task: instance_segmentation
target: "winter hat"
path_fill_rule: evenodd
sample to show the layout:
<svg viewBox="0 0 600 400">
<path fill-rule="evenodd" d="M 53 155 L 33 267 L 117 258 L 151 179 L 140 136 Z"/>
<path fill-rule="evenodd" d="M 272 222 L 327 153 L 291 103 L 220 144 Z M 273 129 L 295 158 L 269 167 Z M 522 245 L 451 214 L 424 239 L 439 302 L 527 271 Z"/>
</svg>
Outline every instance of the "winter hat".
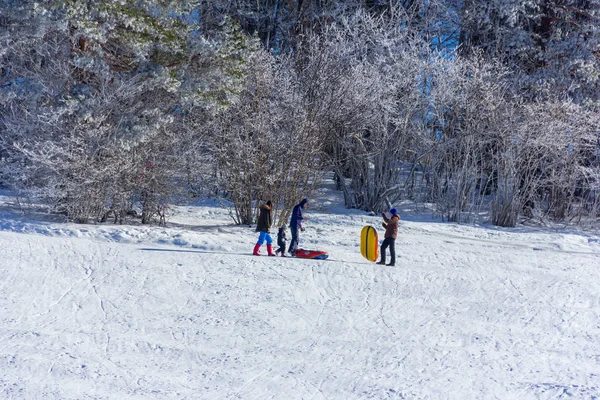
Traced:
<svg viewBox="0 0 600 400">
<path fill-rule="evenodd" d="M 306 198 L 304 198 L 300 203 L 301 207 L 302 206 L 305 204 L 309 203 L 309 200 Z"/>
<path fill-rule="evenodd" d="M 390 211 L 390 212 L 392 215 L 396 215 L 397 214 L 397 210 L 396 208 L 392 208 Z"/>
<path fill-rule="evenodd" d="M 285 229 L 283 230 L 287 229 L 287 225 L 284 223 L 281 225 L 281 229 Z"/>
</svg>

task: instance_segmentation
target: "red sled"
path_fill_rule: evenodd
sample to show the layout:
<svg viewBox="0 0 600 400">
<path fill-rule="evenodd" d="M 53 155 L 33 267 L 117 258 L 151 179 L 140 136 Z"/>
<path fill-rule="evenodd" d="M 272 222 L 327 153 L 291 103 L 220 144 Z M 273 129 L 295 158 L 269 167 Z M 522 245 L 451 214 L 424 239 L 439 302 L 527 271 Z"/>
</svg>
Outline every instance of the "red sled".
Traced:
<svg viewBox="0 0 600 400">
<path fill-rule="evenodd" d="M 294 252 L 295 257 L 301 258 L 314 259 L 323 260 L 328 258 L 328 253 L 324 251 L 313 250 L 297 249 L 295 253 Z"/>
</svg>

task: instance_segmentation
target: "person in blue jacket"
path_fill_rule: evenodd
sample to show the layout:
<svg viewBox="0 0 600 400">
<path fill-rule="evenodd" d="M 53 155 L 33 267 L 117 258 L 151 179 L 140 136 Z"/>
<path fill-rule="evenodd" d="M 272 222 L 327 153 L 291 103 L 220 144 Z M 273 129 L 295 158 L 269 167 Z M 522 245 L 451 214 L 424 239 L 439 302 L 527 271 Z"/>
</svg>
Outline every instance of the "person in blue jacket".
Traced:
<svg viewBox="0 0 600 400">
<path fill-rule="evenodd" d="M 303 209 L 309 204 L 308 199 L 304 198 L 300 203 L 296 205 L 293 209 L 289 226 L 292 238 L 290 244 L 288 251 L 293 257 L 298 248 L 299 240 L 299 230 L 304 232 L 304 228 L 302 225 L 302 221 L 307 220 L 307 218 L 303 216 Z"/>
</svg>

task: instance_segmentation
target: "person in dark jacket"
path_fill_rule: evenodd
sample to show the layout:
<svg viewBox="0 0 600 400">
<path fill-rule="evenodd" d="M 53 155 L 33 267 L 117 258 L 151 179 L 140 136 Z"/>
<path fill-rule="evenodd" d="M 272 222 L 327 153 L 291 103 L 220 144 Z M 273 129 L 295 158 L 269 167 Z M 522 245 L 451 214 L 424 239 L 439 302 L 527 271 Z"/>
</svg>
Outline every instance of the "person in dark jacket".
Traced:
<svg viewBox="0 0 600 400">
<path fill-rule="evenodd" d="M 307 218 L 303 216 L 303 210 L 308 204 L 308 199 L 305 198 L 298 204 L 294 207 L 292 213 L 290 223 L 290 229 L 292 237 L 288 251 L 293 256 L 294 256 L 299 244 L 299 230 L 304 232 L 304 228 L 302 225 L 302 221 L 307 220 Z"/>
<path fill-rule="evenodd" d="M 287 239 L 286 234 L 287 227 L 285 223 L 279 228 L 277 238 L 277 243 L 279 247 L 276 251 L 275 254 L 281 253 L 281 257 L 286 257 L 285 252 Z"/>
<path fill-rule="evenodd" d="M 388 266 L 395 266 L 395 240 L 397 236 L 398 230 L 398 225 L 400 217 L 395 208 L 390 209 L 391 218 L 388 218 L 385 213 L 382 213 L 383 221 L 382 226 L 386 229 L 383 241 L 380 248 L 380 261 L 376 264 L 386 265 L 386 248 L 389 247 L 390 249 L 390 256 L 391 260 Z"/>
<path fill-rule="evenodd" d="M 256 231 L 260 232 L 258 240 L 254 248 L 253 255 L 260 256 L 259 250 L 262 245 L 266 239 L 267 245 L 268 256 L 275 256 L 272 249 L 272 244 L 273 240 L 270 234 L 270 228 L 272 224 L 272 203 L 270 200 L 265 203 L 259 207 L 260 211 L 258 219 Z"/>
</svg>

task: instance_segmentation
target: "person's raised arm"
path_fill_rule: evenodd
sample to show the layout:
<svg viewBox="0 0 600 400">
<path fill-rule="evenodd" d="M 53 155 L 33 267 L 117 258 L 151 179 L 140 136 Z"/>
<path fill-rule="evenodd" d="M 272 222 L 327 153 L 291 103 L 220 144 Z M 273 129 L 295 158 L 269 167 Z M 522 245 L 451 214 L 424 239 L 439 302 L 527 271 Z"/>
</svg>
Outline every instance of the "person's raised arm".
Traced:
<svg viewBox="0 0 600 400">
<path fill-rule="evenodd" d="M 388 223 L 389 221 L 389 217 L 388 219 L 386 215 L 383 211 L 381 214 L 383 219 L 385 223 Z"/>
</svg>

